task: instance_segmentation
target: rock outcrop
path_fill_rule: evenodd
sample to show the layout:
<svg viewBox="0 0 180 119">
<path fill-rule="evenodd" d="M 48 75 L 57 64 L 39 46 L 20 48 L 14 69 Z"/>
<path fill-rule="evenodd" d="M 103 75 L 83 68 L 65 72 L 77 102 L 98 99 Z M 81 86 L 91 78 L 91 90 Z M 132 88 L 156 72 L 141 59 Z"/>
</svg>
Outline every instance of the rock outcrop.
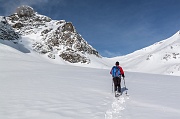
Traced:
<svg viewBox="0 0 180 119">
<path fill-rule="evenodd" d="M 8 17 L 7 16 L 8 23 L 9 22 L 16 32 L 18 32 L 23 36 L 32 35 L 30 34 L 36 35 L 36 37 L 35 41 L 32 46 L 35 51 L 42 54 L 46 54 L 49 58 L 56 59 L 57 56 L 59 56 L 66 61 L 67 61 L 71 63 L 90 63 L 91 59 L 87 56 L 90 55 L 94 55 L 100 58 L 101 57 L 97 51 L 83 39 L 81 35 L 77 32 L 75 28 L 71 22 L 67 22 L 64 20 L 53 20 L 47 16 L 41 15 L 34 11 L 32 7 L 26 6 L 22 6 L 17 8 L 16 13 L 13 14 Z"/>
<path fill-rule="evenodd" d="M 9 25 L 6 19 L 6 18 L 1 16 L 0 19 L 0 39 L 5 40 L 18 40 L 20 37 L 20 35 L 14 31 L 14 29 L 10 26 L 12 25 Z"/>
</svg>

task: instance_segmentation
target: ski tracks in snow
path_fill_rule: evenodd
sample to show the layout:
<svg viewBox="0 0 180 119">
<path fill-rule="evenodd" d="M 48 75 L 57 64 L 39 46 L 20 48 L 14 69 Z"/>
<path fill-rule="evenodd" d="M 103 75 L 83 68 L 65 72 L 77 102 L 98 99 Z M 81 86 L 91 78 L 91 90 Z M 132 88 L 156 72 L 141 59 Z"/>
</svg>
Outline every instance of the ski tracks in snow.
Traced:
<svg viewBox="0 0 180 119">
<path fill-rule="evenodd" d="M 123 96 L 117 97 L 115 97 L 111 105 L 110 109 L 107 110 L 105 114 L 105 119 L 118 119 L 122 118 L 123 113 L 122 113 L 124 109 L 125 111 L 126 105 L 126 103 L 125 103 L 128 98 L 129 100 L 129 97 L 125 96 L 121 95 Z"/>
</svg>

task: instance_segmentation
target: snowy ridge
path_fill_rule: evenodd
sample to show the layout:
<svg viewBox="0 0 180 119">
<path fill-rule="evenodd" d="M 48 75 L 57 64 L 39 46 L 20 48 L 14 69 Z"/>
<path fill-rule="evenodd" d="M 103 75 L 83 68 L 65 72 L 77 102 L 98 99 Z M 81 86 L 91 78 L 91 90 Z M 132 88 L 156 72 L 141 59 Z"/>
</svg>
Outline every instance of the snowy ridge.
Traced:
<svg viewBox="0 0 180 119">
<path fill-rule="evenodd" d="M 178 31 L 176 34 L 175 34 L 171 37 L 162 41 L 156 43 L 150 46 L 134 52 L 125 56 L 124 56 L 113 58 L 114 62 L 115 60 L 119 60 L 122 66 L 123 66 L 129 71 L 139 72 L 152 73 L 163 74 L 172 75 L 176 75 L 180 76 L 180 63 L 179 65 L 180 59 L 180 35 Z"/>
</svg>

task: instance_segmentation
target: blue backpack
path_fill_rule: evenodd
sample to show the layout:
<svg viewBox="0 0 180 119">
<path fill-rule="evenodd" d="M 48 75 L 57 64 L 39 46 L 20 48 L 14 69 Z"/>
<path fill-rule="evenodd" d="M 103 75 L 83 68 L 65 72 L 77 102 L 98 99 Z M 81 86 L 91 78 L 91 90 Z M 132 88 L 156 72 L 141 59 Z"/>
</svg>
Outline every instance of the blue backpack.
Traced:
<svg viewBox="0 0 180 119">
<path fill-rule="evenodd" d="M 119 67 L 115 66 L 113 66 L 112 71 L 112 77 L 120 77 L 121 74 L 120 71 Z"/>
</svg>

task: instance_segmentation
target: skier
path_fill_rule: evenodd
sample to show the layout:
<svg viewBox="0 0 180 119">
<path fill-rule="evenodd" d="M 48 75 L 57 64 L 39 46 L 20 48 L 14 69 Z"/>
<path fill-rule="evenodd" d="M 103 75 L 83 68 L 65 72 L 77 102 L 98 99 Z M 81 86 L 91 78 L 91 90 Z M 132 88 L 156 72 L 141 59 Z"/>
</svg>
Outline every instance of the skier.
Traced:
<svg viewBox="0 0 180 119">
<path fill-rule="evenodd" d="M 113 66 L 110 72 L 110 74 L 111 74 L 113 78 L 114 86 L 115 96 L 117 96 L 121 95 L 121 76 L 124 78 L 125 77 L 124 72 L 121 66 L 119 66 L 119 62 L 118 61 L 114 64 L 117 66 Z"/>
</svg>

